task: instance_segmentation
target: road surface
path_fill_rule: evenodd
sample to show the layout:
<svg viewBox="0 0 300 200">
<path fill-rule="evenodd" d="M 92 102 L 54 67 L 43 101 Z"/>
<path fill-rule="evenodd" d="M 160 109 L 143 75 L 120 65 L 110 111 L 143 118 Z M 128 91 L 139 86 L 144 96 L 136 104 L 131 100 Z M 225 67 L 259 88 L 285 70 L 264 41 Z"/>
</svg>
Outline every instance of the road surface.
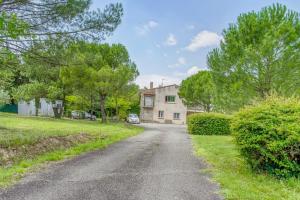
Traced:
<svg viewBox="0 0 300 200">
<path fill-rule="evenodd" d="M 56 164 L 50 165 L 47 169 L 42 172 L 29 175 L 21 180 L 18 184 L 0 193 L 0 200 L 195 200 L 216 200 L 221 199 L 217 194 L 218 190 L 218 186 L 210 181 L 209 176 L 199 171 L 207 166 L 193 155 L 192 149 L 191 140 L 184 126 L 172 125 L 145 124 L 145 132 L 137 136 L 112 145 L 104 150 L 88 153 L 70 160 Z"/>
</svg>

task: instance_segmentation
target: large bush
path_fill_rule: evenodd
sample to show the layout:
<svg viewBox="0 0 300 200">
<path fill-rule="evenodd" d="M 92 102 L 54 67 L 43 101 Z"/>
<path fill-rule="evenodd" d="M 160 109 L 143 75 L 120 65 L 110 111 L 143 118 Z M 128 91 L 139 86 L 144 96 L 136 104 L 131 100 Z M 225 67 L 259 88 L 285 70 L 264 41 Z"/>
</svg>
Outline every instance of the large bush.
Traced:
<svg viewBox="0 0 300 200">
<path fill-rule="evenodd" d="M 242 154 L 254 169 L 261 171 L 266 171 L 272 174 L 283 177 L 294 176 L 300 176 L 300 101 L 297 99 L 269 98 L 268 100 L 258 105 L 243 109 L 236 114 L 232 123 L 232 129 L 236 138 L 236 140 Z"/>
<path fill-rule="evenodd" d="M 226 135 L 230 134 L 230 117 L 226 115 L 214 113 L 201 113 L 197 114 L 189 115 L 188 120 L 188 130 L 190 134 L 199 135 Z"/>
</svg>

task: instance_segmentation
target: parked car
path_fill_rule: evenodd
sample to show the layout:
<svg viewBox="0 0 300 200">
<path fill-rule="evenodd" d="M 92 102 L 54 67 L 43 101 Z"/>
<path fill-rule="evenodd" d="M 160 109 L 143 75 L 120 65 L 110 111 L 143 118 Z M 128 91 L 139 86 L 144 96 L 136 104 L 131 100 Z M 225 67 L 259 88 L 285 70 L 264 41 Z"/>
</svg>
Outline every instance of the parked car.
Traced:
<svg viewBox="0 0 300 200">
<path fill-rule="evenodd" d="M 71 112 L 71 118 L 74 119 L 82 119 L 82 112 L 81 111 L 77 111 L 75 110 Z"/>
<path fill-rule="evenodd" d="M 96 120 L 96 116 L 95 115 L 88 112 L 86 112 L 84 113 L 85 119 L 94 120 L 92 121 Z"/>
<path fill-rule="evenodd" d="M 92 112 L 87 112 L 76 110 L 75 110 L 71 112 L 71 118 L 74 119 L 83 119 L 96 120 L 96 115 Z"/>
<path fill-rule="evenodd" d="M 129 114 L 127 120 L 128 123 L 137 124 L 141 123 L 140 122 L 140 120 L 137 114 Z"/>
</svg>

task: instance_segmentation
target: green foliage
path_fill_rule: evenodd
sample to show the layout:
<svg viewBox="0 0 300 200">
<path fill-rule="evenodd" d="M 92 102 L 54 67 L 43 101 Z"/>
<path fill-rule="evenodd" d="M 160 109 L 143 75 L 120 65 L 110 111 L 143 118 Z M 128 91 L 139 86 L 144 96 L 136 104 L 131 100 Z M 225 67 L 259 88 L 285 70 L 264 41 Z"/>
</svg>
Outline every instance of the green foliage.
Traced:
<svg viewBox="0 0 300 200">
<path fill-rule="evenodd" d="M 4 47 L 19 52 L 25 52 L 31 43 L 40 40 L 44 40 L 48 37 L 63 37 L 66 39 L 76 40 L 81 39 L 87 40 L 100 41 L 113 32 L 121 22 L 121 18 L 123 14 L 123 6 L 119 3 L 106 5 L 104 9 L 90 10 L 91 0 L 67 0 L 63 1 L 51 0 L 36 2 L 32 0 L 21 1 L 10 1 L 9 3 L 0 1 L 1 10 L 0 15 L 0 33 L 3 37 L 0 41 L 0 47 Z M 31 55 L 37 59 L 44 59 L 45 57 L 35 54 Z"/>
<path fill-rule="evenodd" d="M 216 101 L 219 108 L 225 111 L 232 111 L 237 110 L 244 105 L 249 103 L 254 99 L 264 99 L 274 91 L 283 96 L 300 95 L 299 85 L 300 81 L 299 77 L 300 71 L 300 54 L 299 50 L 300 42 L 300 26 L 299 13 L 288 10 L 285 6 L 279 4 L 275 4 L 265 8 L 258 12 L 253 11 L 239 16 L 235 24 L 231 24 L 228 28 L 223 31 L 223 35 L 224 39 L 221 43 L 220 48 L 216 49 L 209 53 L 208 58 L 208 64 L 213 76 L 213 79 L 216 85 L 217 91 Z"/>
<path fill-rule="evenodd" d="M 197 135 L 226 135 L 230 134 L 230 124 L 231 118 L 228 116 L 223 114 L 213 113 L 198 113 L 200 114 L 195 114 L 188 116 L 188 130 L 190 134 Z"/>
<path fill-rule="evenodd" d="M 16 14 L 17 13 L 10 13 L 3 11 L 1 11 L 0 14 L 0 34 L 6 36 L 5 38 L 17 39 L 22 35 L 26 34 L 28 31 L 29 25 L 23 20 L 18 18 Z M 4 39 L 2 39 L 1 38 L 0 43 L 4 41 Z M 3 2 L 0 2 L 0 6 L 2 3 Z"/>
<path fill-rule="evenodd" d="M 47 85 L 42 83 L 36 82 L 32 82 L 34 83 L 30 83 L 22 85 L 16 89 L 15 89 L 13 94 L 15 99 L 20 100 L 29 101 L 33 99 L 38 99 L 46 97 L 47 93 L 48 93 L 47 89 Z"/>
<path fill-rule="evenodd" d="M 215 136 L 193 135 L 192 137 L 196 154 L 209 163 L 208 169 L 203 170 L 199 173 L 204 173 L 211 172 L 213 180 L 219 183 L 222 196 L 227 200 L 299 200 L 300 188 L 300 179 L 295 178 L 283 179 L 278 179 L 270 175 L 257 173 L 253 171 L 245 161 L 238 150 L 234 141 L 234 138 L 230 136 Z"/>
<path fill-rule="evenodd" d="M 122 44 L 112 44 L 114 45 L 105 44 L 89 43 L 83 41 L 72 44 L 69 49 L 68 56 L 70 63 L 74 63 L 74 66 L 68 67 L 64 67 L 61 72 L 62 82 L 65 86 L 77 94 L 81 96 L 90 98 L 90 101 L 98 100 L 103 123 L 106 121 L 105 105 L 108 98 L 113 98 L 115 102 L 115 108 L 117 116 L 119 116 L 119 98 L 128 99 L 126 96 L 130 96 L 133 90 L 135 95 L 139 90 L 133 89 L 136 86 L 132 83 L 138 74 L 136 66 L 130 59 L 127 49 Z M 122 112 L 122 119 L 127 111 Z"/>
<path fill-rule="evenodd" d="M 0 89 L 0 105 L 7 104 L 10 102 L 10 97 L 8 93 L 3 90 Z"/>
<path fill-rule="evenodd" d="M 212 104 L 214 93 L 215 88 L 212 79 L 211 73 L 208 71 L 201 71 L 196 74 L 182 81 L 181 85 L 179 89 L 179 95 L 183 100 L 184 103 L 189 106 L 202 107 L 205 111 L 210 112 L 212 109 Z"/>
<path fill-rule="evenodd" d="M 68 111 L 79 110 L 83 111 L 88 110 L 89 106 L 90 106 L 89 103 L 88 99 L 84 98 L 83 96 L 75 95 L 69 95 L 71 96 L 67 96 L 65 100 L 66 100 L 67 108 Z"/>
<path fill-rule="evenodd" d="M 35 82 L 31 83 L 25 84 L 13 89 L 13 98 L 19 101 L 23 101 L 21 100 L 28 102 L 32 100 L 36 101 L 35 102 L 35 114 L 37 117 L 40 102 L 40 98 L 44 98 L 47 97 L 48 91 L 48 87 L 46 84 L 37 82 Z"/>
<path fill-rule="evenodd" d="M 245 108 L 238 112 L 232 121 L 232 128 L 241 152 L 253 169 L 261 171 L 266 171 L 272 174 L 283 177 L 300 175 L 300 100 L 293 98 L 287 99 L 275 97 L 269 97 L 267 100 L 258 105 Z"/>
</svg>

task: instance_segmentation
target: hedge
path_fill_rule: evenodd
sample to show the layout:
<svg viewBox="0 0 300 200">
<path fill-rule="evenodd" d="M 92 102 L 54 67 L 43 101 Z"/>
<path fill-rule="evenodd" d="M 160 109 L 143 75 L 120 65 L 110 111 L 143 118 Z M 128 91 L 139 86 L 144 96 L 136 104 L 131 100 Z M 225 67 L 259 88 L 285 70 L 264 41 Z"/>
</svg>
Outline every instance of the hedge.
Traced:
<svg viewBox="0 0 300 200">
<path fill-rule="evenodd" d="M 243 109 L 236 114 L 232 122 L 232 127 L 233 135 L 235 135 L 237 143 L 242 154 L 253 169 L 260 171 L 265 171 L 271 174 L 282 177 L 300 176 L 300 100 L 291 98 L 291 99 L 276 98 L 272 97 L 258 105 Z"/>
<path fill-rule="evenodd" d="M 189 115 L 188 120 L 188 130 L 190 134 L 199 135 L 226 135 L 230 134 L 230 117 L 226 115 L 215 113 L 201 113 L 197 114 Z"/>
</svg>

